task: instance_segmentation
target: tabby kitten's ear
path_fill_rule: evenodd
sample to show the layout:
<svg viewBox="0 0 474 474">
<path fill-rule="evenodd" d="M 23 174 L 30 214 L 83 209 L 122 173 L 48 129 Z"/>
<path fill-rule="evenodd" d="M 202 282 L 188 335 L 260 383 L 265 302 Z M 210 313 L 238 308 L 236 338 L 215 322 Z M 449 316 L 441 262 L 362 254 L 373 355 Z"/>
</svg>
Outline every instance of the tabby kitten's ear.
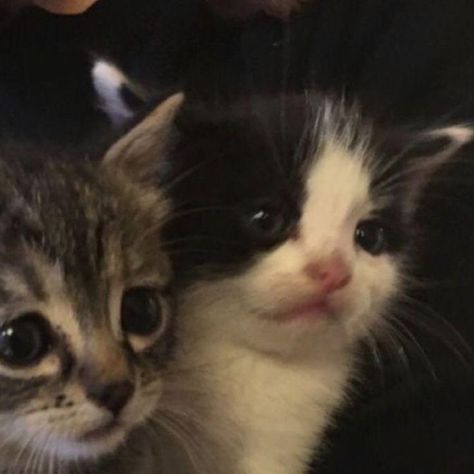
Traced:
<svg viewBox="0 0 474 474">
<path fill-rule="evenodd" d="M 175 116 L 180 109 L 184 99 L 184 94 L 180 92 L 171 96 L 158 105 L 153 111 L 114 144 L 106 153 L 103 160 L 105 166 L 116 168 L 134 181 L 144 184 L 154 181 L 161 159 L 171 138 Z"/>
</svg>

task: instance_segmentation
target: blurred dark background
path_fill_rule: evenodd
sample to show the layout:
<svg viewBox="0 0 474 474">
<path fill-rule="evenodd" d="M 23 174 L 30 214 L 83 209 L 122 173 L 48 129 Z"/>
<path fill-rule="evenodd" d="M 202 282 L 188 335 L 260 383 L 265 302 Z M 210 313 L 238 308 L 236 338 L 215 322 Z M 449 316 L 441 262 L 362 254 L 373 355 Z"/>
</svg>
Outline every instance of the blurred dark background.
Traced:
<svg viewBox="0 0 474 474">
<path fill-rule="evenodd" d="M 384 125 L 411 127 L 434 126 L 456 121 L 474 122 L 474 1 L 463 0 L 308 0 L 303 9 L 285 21 L 261 13 L 246 19 L 221 18 L 204 0 L 101 0 L 85 14 L 77 17 L 58 17 L 31 7 L 0 19 L 0 133 L 5 136 L 64 149 L 78 155 L 93 153 L 94 144 L 112 129 L 107 117 L 99 110 L 89 76 L 93 56 L 111 59 L 147 90 L 150 100 L 174 89 L 184 88 L 189 97 L 225 98 L 261 92 L 287 92 L 312 87 L 359 102 L 366 113 Z M 341 413 L 313 470 L 319 474 L 474 473 L 474 388 L 473 361 L 470 346 L 474 346 L 474 152 L 472 148 L 440 174 L 428 191 L 418 217 L 422 243 L 418 258 L 418 276 L 428 284 L 413 291 L 414 304 L 399 315 L 406 329 L 400 329 L 398 339 L 381 340 L 377 351 L 368 347 L 361 363 L 364 377 L 355 384 L 351 404 Z"/>
</svg>

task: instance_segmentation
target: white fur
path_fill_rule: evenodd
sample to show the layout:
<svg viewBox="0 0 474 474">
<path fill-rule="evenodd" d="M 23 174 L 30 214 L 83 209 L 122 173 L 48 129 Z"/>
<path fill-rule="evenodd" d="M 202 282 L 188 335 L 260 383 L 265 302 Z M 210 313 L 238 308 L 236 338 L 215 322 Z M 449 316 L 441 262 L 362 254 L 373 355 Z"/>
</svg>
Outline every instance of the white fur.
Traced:
<svg viewBox="0 0 474 474">
<path fill-rule="evenodd" d="M 456 148 L 456 149 L 470 142 L 474 139 L 474 131 L 472 127 L 460 125 L 451 126 L 436 130 L 431 135 L 438 136 L 446 136 L 450 138 L 452 142 L 452 146 Z M 452 148 L 447 150 L 453 152 Z"/>
<path fill-rule="evenodd" d="M 186 292 L 180 302 L 182 351 L 177 365 L 194 369 L 195 383 L 213 396 L 212 412 L 204 414 L 205 423 L 220 427 L 222 440 L 234 454 L 225 471 L 237 474 L 299 474 L 304 473 L 314 448 L 318 446 L 333 412 L 343 401 L 348 378 L 354 361 L 353 346 L 376 323 L 387 301 L 397 290 L 399 277 L 396 262 L 386 255 L 372 256 L 355 246 L 353 237 L 357 223 L 368 216 L 373 206 L 369 192 L 369 178 L 366 159 L 329 140 L 307 176 L 307 193 L 298 238 L 284 242 L 281 246 L 265 255 L 248 271 L 240 275 L 210 282 L 200 282 Z M 308 263 L 323 261 L 335 253 L 342 257 L 352 275 L 350 283 L 332 295 L 337 314 L 317 320 L 299 320 L 282 323 L 275 318 L 278 313 L 318 294 L 318 288 L 302 270 Z"/>
<path fill-rule="evenodd" d="M 93 84 L 99 99 L 99 106 L 107 115 L 114 125 L 120 125 L 124 123 L 134 116 L 133 111 L 129 108 L 120 95 L 121 89 L 124 85 L 128 85 L 128 80 L 118 68 L 105 60 L 100 59 L 95 61 L 92 70 L 92 78 Z"/>
</svg>

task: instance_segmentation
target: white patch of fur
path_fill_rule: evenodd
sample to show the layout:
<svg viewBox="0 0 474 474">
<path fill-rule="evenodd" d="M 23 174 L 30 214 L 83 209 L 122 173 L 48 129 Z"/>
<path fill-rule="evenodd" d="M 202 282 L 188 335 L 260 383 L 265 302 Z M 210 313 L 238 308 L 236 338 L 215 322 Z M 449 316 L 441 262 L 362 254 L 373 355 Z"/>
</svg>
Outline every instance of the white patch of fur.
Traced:
<svg viewBox="0 0 474 474">
<path fill-rule="evenodd" d="M 309 173 L 307 183 L 307 200 L 304 206 L 299 238 L 287 241 L 261 258 L 244 274 L 210 282 L 200 282 L 188 290 L 180 302 L 182 351 L 178 365 L 186 368 L 194 367 L 195 383 L 214 395 L 212 414 L 205 414 L 205 424 L 223 425 L 222 434 L 228 445 L 237 447 L 235 474 L 299 474 L 304 472 L 313 450 L 319 443 L 334 410 L 341 404 L 352 365 L 354 344 L 375 324 L 387 301 L 397 291 L 398 275 L 396 262 L 386 255 L 373 257 L 354 245 L 354 233 L 357 223 L 368 216 L 373 206 L 369 193 L 369 172 L 363 156 L 355 156 L 343 146 L 328 141 Z M 318 294 L 318 290 L 303 270 L 307 264 L 324 260 L 335 253 L 341 255 L 352 274 L 350 283 L 332 295 L 338 314 L 315 321 L 304 320 L 281 323 L 274 317 L 280 312 Z"/>
<path fill-rule="evenodd" d="M 418 156 L 412 167 L 411 174 L 410 187 L 407 191 L 405 199 L 407 203 L 406 212 L 412 216 L 417 206 L 417 203 L 435 173 L 446 163 L 457 156 L 457 153 L 466 145 L 474 140 L 474 128 L 461 125 L 453 125 L 446 127 L 432 130 L 421 136 L 421 139 L 435 140 L 441 138 L 448 139 L 449 143 L 444 146 L 435 154 L 426 156 Z"/>
<path fill-rule="evenodd" d="M 114 125 L 121 125 L 134 116 L 133 112 L 126 104 L 121 95 L 121 88 L 128 85 L 128 80 L 120 70 L 112 64 L 102 59 L 95 61 L 91 72 L 93 84 L 99 100 L 99 106 L 107 115 Z"/>
<path fill-rule="evenodd" d="M 435 130 L 435 131 L 431 133 L 435 136 L 446 136 L 450 138 L 453 144 L 457 148 L 463 146 L 474 139 L 474 130 L 468 126 L 456 125 Z"/>
</svg>

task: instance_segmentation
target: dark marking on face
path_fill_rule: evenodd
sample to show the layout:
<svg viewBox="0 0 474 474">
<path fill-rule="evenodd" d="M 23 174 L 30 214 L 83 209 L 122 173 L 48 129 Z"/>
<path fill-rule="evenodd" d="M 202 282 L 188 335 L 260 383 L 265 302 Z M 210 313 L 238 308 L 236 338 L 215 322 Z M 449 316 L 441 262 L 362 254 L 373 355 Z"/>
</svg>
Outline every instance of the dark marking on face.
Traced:
<svg viewBox="0 0 474 474">
<path fill-rule="evenodd" d="M 304 130 L 306 115 L 303 102 L 295 101 L 288 103 L 284 119 L 279 112 L 281 103 L 277 100 L 270 100 L 253 108 L 251 103 L 240 103 L 218 109 L 184 110 L 177 120 L 177 126 L 181 133 L 172 150 L 173 162 L 176 166 L 169 177 L 170 181 L 176 180 L 176 184 L 172 186 L 171 193 L 177 204 L 176 216 L 166 230 L 164 237 L 172 242 L 178 236 L 184 236 L 177 245 L 170 244 L 171 252 L 175 257 L 178 272 L 204 266 L 211 268 L 218 266 L 238 269 L 246 266 L 255 254 L 272 247 L 285 240 L 297 225 L 305 192 L 303 179 L 304 171 L 307 161 L 303 159 L 307 146 L 295 132 L 300 127 Z M 280 220 L 282 225 L 272 235 L 272 224 Z M 302 157 L 294 155 L 297 148 L 301 148 Z M 259 215 L 265 215 L 266 221 L 257 221 Z M 270 232 L 263 233 L 265 225 Z M 285 126 L 291 122 L 295 125 L 290 127 Z"/>
<path fill-rule="evenodd" d="M 300 219 L 306 199 L 306 188 L 309 171 L 324 152 L 329 133 L 349 154 L 363 145 L 371 153 L 370 130 L 355 112 L 334 104 L 330 105 L 319 97 L 291 96 L 283 99 L 274 97 L 220 104 L 191 105 L 183 109 L 177 120 L 178 133 L 171 151 L 173 169 L 170 173 L 170 195 L 177 204 L 176 216 L 165 229 L 165 245 L 169 240 L 169 248 L 181 282 L 185 284 L 195 278 L 210 279 L 245 271 L 262 253 L 268 252 L 288 239 L 298 238 Z M 379 206 L 374 217 L 380 219 L 387 231 L 387 244 L 385 251 L 392 253 L 403 251 L 410 236 L 410 228 L 403 219 L 402 207 L 404 187 L 385 200 L 377 199 L 377 172 L 374 172 L 373 197 Z M 382 167 L 390 157 L 387 153 L 380 155 Z M 334 186 L 344 191 L 344 184 L 335 182 Z M 328 109 L 331 123 L 326 123 Z"/>
</svg>

